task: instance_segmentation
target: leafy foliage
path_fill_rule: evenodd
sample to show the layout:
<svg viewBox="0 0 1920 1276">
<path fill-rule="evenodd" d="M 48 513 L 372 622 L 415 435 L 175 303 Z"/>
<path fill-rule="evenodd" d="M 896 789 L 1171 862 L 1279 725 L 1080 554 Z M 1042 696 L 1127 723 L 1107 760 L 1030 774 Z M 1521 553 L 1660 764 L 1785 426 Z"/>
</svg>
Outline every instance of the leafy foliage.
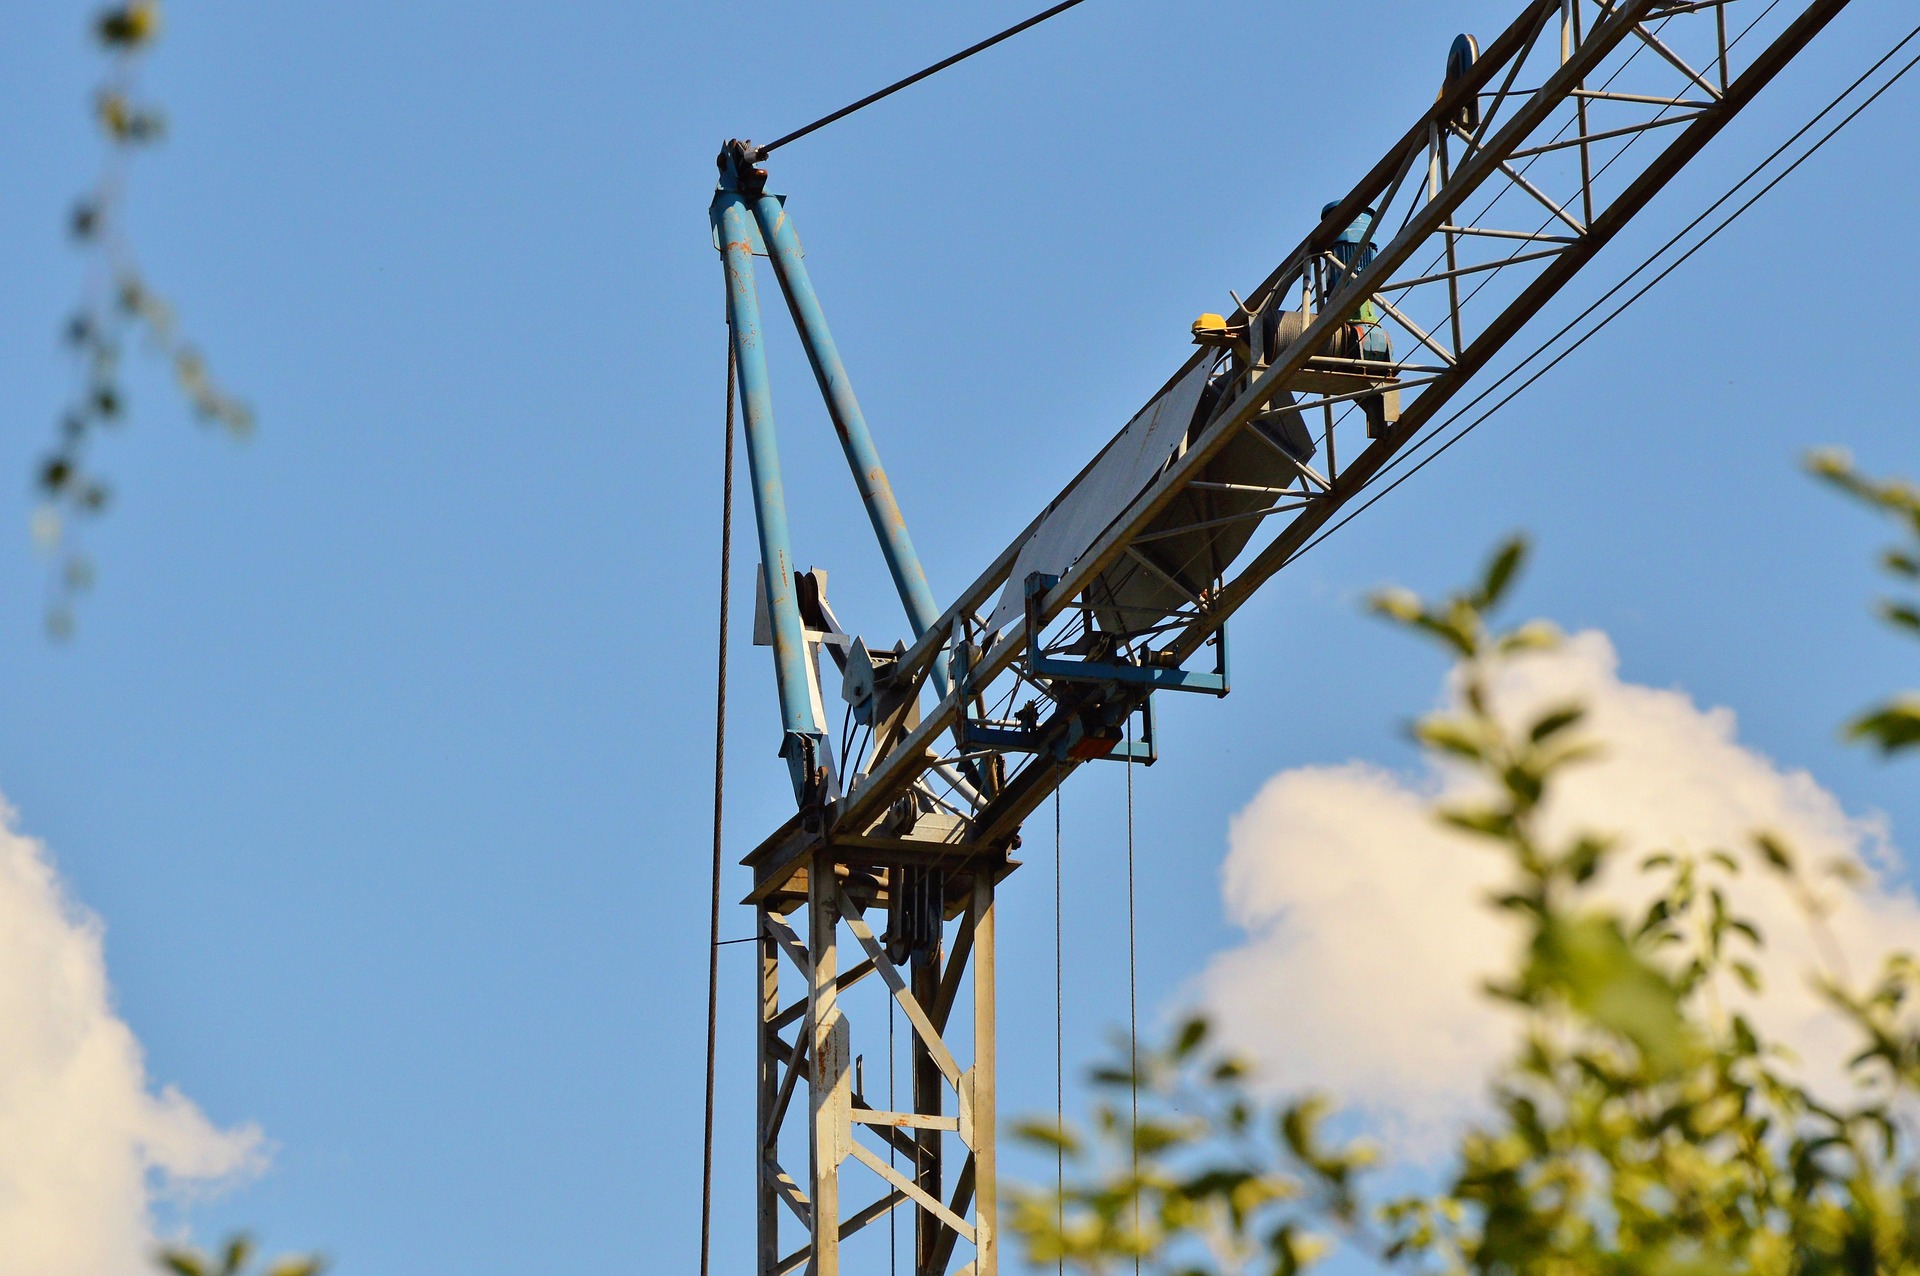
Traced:
<svg viewBox="0 0 1920 1276">
<path fill-rule="evenodd" d="M 1815 1096 L 1793 1077 L 1785 1054 L 1730 1005 L 1732 985 L 1764 993 L 1756 959 L 1766 937 L 1730 904 L 1729 880 L 1760 871 L 1800 902 L 1809 927 L 1823 928 L 1827 884 L 1803 874 L 1790 847 L 1761 830 L 1743 853 L 1653 854 L 1639 867 L 1662 885 L 1646 914 L 1630 918 L 1598 899 L 1593 883 L 1618 852 L 1603 831 L 1550 834 L 1541 815 L 1559 777 L 1601 747 L 1584 733 L 1584 708 L 1570 703 L 1515 724 L 1493 702 L 1499 666 L 1559 640 L 1539 621 L 1504 630 L 1490 622 L 1526 559 L 1524 541 L 1504 544 L 1475 586 L 1434 603 L 1394 590 L 1372 600 L 1379 613 L 1455 656 L 1457 705 L 1418 721 L 1413 733 L 1432 755 L 1466 767 L 1481 781 L 1474 796 L 1433 813 L 1503 858 L 1508 880 L 1490 904 L 1513 921 L 1522 940 L 1513 968 L 1487 991 L 1514 1008 L 1521 1028 L 1519 1048 L 1491 1080 L 1491 1114 L 1460 1136 L 1445 1180 L 1435 1192 L 1380 1199 L 1368 1190 L 1375 1152 L 1325 1136 L 1326 1099 L 1311 1098 L 1264 1111 L 1249 1090 L 1247 1065 L 1208 1048 L 1204 1022 L 1184 1023 L 1168 1046 L 1140 1048 L 1138 1076 L 1122 1065 L 1099 1070 L 1092 1133 L 1029 1121 L 1022 1134 L 1061 1153 L 1071 1168 L 1060 1189 L 1020 1188 L 1012 1194 L 1011 1226 L 1032 1262 L 1103 1274 L 1128 1266 L 1180 1276 L 1299 1272 L 1341 1242 L 1388 1268 L 1491 1276 L 1920 1273 L 1920 1168 L 1903 1115 L 1920 1089 L 1920 1042 L 1909 1011 L 1920 996 L 1920 963 L 1897 955 L 1866 990 L 1849 990 L 1835 970 L 1820 973 L 1821 988 L 1859 1036 L 1854 1097 L 1843 1107 Z"/>
<path fill-rule="evenodd" d="M 252 1239 L 242 1234 L 231 1237 L 218 1253 L 211 1255 L 189 1247 L 166 1247 L 156 1253 L 155 1260 L 161 1271 L 177 1276 L 247 1276 L 256 1252 Z M 317 1256 L 289 1256 L 280 1257 L 257 1271 L 257 1276 L 319 1276 L 326 1264 Z"/>
<path fill-rule="evenodd" d="M 88 466 L 90 443 L 101 430 L 117 428 L 127 417 L 127 396 L 121 376 L 124 351 L 137 338 L 167 361 L 190 407 L 200 420 L 242 438 L 252 430 L 252 411 L 215 383 L 200 352 L 181 335 L 172 307 L 148 286 L 122 226 L 124 198 L 133 153 L 164 138 L 165 116 L 141 96 L 138 73 L 161 31 L 160 0 L 127 0 L 98 13 L 92 28 L 95 41 L 109 60 L 109 73 L 94 97 L 94 117 L 107 144 L 106 162 L 94 187 L 76 204 L 69 221 L 70 236 L 89 255 L 89 280 L 81 302 L 65 324 L 63 338 L 75 357 L 79 384 L 61 418 L 56 446 L 40 462 L 34 481 L 43 501 L 33 519 L 34 538 L 56 561 L 47 624 L 55 638 L 71 634 L 75 599 L 90 587 L 94 575 L 91 560 L 75 542 L 73 524 L 99 515 L 110 503 L 111 487 Z"/>
<path fill-rule="evenodd" d="M 1909 539 L 1907 544 L 1882 551 L 1880 567 L 1916 592 L 1906 599 L 1886 598 L 1877 607 L 1884 621 L 1911 637 L 1920 638 L 1920 487 L 1899 478 L 1874 479 L 1858 472 L 1847 452 L 1835 449 L 1815 452 L 1807 459 L 1807 469 L 1849 495 L 1892 518 Z M 1854 718 L 1845 728 L 1850 737 L 1870 743 L 1885 755 L 1920 747 L 1920 693 L 1900 694 Z"/>
</svg>

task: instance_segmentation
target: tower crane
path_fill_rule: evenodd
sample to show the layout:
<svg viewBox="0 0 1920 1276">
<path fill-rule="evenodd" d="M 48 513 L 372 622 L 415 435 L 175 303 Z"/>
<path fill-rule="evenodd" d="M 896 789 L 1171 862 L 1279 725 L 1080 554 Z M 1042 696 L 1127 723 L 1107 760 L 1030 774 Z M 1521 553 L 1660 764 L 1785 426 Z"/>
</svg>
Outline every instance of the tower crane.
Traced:
<svg viewBox="0 0 1920 1276">
<path fill-rule="evenodd" d="M 1026 817 L 1079 767 L 1096 761 L 1154 762 L 1156 692 L 1228 694 L 1227 619 L 1372 481 L 1567 283 L 1845 7 L 1847 0 L 1531 0 L 1485 48 L 1466 35 L 1453 42 L 1435 100 L 1261 283 L 1193 323 L 1187 360 L 979 576 L 942 609 L 924 573 L 816 293 L 784 197 L 768 192 L 764 149 L 736 139 L 723 147 L 710 216 L 722 262 L 761 560 L 754 637 L 773 651 L 785 763 L 798 809 L 749 853 L 757 960 L 754 1152 L 757 1276 L 839 1276 L 843 1242 L 898 1208 L 913 1214 L 913 1276 L 994 1276 L 998 1271 L 995 1046 L 995 899 Z M 910 642 L 844 629 L 819 570 L 796 570 L 784 503 L 754 258 L 770 260 L 908 618 Z M 909 1098 L 875 1107 L 853 1036 L 854 988 L 873 979 L 909 1027 Z M 826 706 L 838 699 L 843 731 L 837 751 Z"/>
</svg>

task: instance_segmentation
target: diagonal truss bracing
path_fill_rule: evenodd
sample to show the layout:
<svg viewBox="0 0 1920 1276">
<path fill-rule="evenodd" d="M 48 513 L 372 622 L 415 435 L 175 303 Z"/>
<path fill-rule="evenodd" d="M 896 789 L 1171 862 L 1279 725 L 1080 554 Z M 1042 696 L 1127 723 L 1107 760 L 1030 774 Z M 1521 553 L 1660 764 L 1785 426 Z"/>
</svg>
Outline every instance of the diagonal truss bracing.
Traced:
<svg viewBox="0 0 1920 1276">
<path fill-rule="evenodd" d="M 994 1124 L 994 884 L 1012 865 L 1002 857 L 978 858 L 933 872 L 932 912 L 917 945 L 875 932 L 872 912 L 889 916 L 888 933 L 899 928 L 899 893 L 913 866 L 895 861 L 855 866 L 824 850 L 804 870 L 805 884 L 758 910 L 761 977 L 758 1041 L 758 1269 L 763 1276 L 838 1272 L 840 1244 L 904 1205 L 915 1211 L 913 1272 L 945 1274 L 959 1245 L 972 1250 L 974 1272 L 997 1270 L 991 1129 Z M 852 1050 L 853 1022 L 841 995 L 876 974 L 905 1025 L 912 1072 L 909 1101 L 900 1111 L 870 1103 Z M 782 969 L 799 977 L 805 994 L 781 1006 Z M 849 936 L 865 958 L 840 974 L 842 938 Z M 804 1191 L 783 1159 L 804 1155 L 808 1166 Z M 783 1235 L 783 1214 L 806 1238 L 795 1246 Z M 805 912 L 806 943 L 788 919 Z M 950 1186 L 942 1178 L 957 1154 L 960 1164 Z M 964 1001 L 971 1001 L 972 1015 L 953 1021 Z"/>
</svg>

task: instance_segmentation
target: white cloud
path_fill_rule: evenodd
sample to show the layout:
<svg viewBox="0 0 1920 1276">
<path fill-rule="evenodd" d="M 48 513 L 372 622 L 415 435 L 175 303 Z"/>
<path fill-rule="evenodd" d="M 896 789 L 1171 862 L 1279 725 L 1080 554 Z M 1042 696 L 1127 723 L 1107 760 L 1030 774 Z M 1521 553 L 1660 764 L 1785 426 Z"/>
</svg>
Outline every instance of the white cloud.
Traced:
<svg viewBox="0 0 1920 1276">
<path fill-rule="evenodd" d="M 1218 956 L 1202 978 L 1203 994 L 1227 1040 L 1254 1055 L 1275 1090 L 1321 1090 L 1363 1110 L 1402 1153 L 1423 1156 L 1483 1101 L 1485 1077 L 1515 1042 L 1511 1016 L 1477 990 L 1489 975 L 1510 969 L 1515 932 L 1483 902 L 1504 877 L 1498 850 L 1435 825 L 1428 812 L 1433 799 L 1467 791 L 1468 778 L 1444 769 L 1410 780 L 1363 764 L 1290 770 L 1271 779 L 1231 824 L 1223 887 L 1229 918 L 1247 932 L 1247 942 Z M 1853 976 L 1871 976 L 1888 948 L 1920 949 L 1920 903 L 1884 878 L 1895 857 L 1879 823 L 1852 818 L 1808 774 L 1786 771 L 1738 741 L 1731 711 L 1697 708 L 1684 693 L 1620 682 L 1614 649 L 1605 635 L 1591 631 L 1516 664 L 1498 683 L 1499 703 L 1518 720 L 1573 698 L 1589 705 L 1591 732 L 1607 749 L 1602 759 L 1567 771 L 1546 815 L 1556 835 L 1584 828 L 1616 834 L 1622 848 L 1598 889 L 1626 907 L 1643 908 L 1651 885 L 1636 866 L 1655 849 L 1732 850 L 1744 860 L 1754 829 L 1775 830 L 1811 864 L 1842 859 L 1866 873 L 1864 888 L 1839 898 L 1831 927 Z M 1755 919 L 1767 940 L 1766 998 L 1748 1009 L 1758 1026 L 1799 1053 L 1815 1085 L 1840 1085 L 1847 1037 L 1808 983 L 1819 958 L 1815 935 L 1772 877 L 1749 868 L 1732 892 L 1735 911 Z"/>
<path fill-rule="evenodd" d="M 151 1272 L 152 1204 L 158 1194 L 217 1184 L 258 1170 L 264 1158 L 262 1135 L 255 1127 L 219 1130 L 176 1089 L 150 1090 L 140 1043 L 113 1007 L 105 968 L 100 923 L 69 900 L 41 844 L 16 832 L 13 812 L 0 800 L 0 1269 L 37 1276 L 117 1276 Z"/>
</svg>

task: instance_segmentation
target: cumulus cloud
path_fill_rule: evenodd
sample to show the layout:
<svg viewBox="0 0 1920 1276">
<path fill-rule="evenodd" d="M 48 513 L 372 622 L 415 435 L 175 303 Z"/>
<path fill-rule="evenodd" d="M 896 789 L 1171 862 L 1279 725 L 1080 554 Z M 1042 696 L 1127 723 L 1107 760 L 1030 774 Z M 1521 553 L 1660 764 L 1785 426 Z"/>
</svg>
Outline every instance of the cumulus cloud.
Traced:
<svg viewBox="0 0 1920 1276">
<path fill-rule="evenodd" d="M 1223 884 L 1226 909 L 1247 940 L 1215 958 L 1202 979 L 1203 995 L 1227 1040 L 1253 1055 L 1276 1090 L 1324 1090 L 1361 1109 L 1405 1154 L 1424 1155 L 1483 1102 L 1485 1077 L 1516 1042 L 1512 1016 L 1478 990 L 1489 976 L 1512 969 L 1516 932 L 1483 901 L 1504 879 L 1504 862 L 1488 844 L 1442 829 L 1428 815 L 1432 801 L 1465 792 L 1470 779 L 1443 767 L 1409 778 L 1360 764 L 1290 770 L 1271 779 L 1231 824 Z M 1574 698 L 1585 702 L 1604 757 L 1566 772 L 1545 818 L 1555 835 L 1588 829 L 1615 834 L 1621 849 L 1597 889 L 1625 908 L 1644 908 L 1653 885 L 1636 867 L 1652 851 L 1730 849 L 1743 857 L 1758 828 L 1781 834 L 1810 863 L 1845 861 L 1864 875 L 1861 889 L 1838 895 L 1830 929 L 1853 976 L 1870 976 L 1889 948 L 1920 949 L 1920 902 L 1886 879 L 1896 857 L 1879 822 L 1851 817 L 1809 774 L 1785 770 L 1739 741 L 1731 711 L 1698 708 L 1684 693 L 1621 682 L 1616 654 L 1606 635 L 1588 631 L 1553 652 L 1522 658 L 1496 684 L 1500 704 L 1519 721 Z M 1809 984 L 1822 952 L 1817 936 L 1774 878 L 1749 869 L 1730 892 L 1735 910 L 1755 919 L 1767 941 L 1765 999 L 1744 1008 L 1761 1028 L 1799 1053 L 1808 1079 L 1818 1087 L 1842 1086 L 1849 1037 Z"/>
<path fill-rule="evenodd" d="M 139 1041 L 112 1007 L 99 922 L 68 898 L 42 844 L 17 832 L 14 812 L 0 803 L 0 1268 L 36 1276 L 119 1276 L 151 1272 L 152 1204 L 159 1194 L 218 1184 L 258 1170 L 263 1157 L 262 1136 L 251 1126 L 221 1131 L 176 1089 L 151 1089 Z"/>
</svg>

